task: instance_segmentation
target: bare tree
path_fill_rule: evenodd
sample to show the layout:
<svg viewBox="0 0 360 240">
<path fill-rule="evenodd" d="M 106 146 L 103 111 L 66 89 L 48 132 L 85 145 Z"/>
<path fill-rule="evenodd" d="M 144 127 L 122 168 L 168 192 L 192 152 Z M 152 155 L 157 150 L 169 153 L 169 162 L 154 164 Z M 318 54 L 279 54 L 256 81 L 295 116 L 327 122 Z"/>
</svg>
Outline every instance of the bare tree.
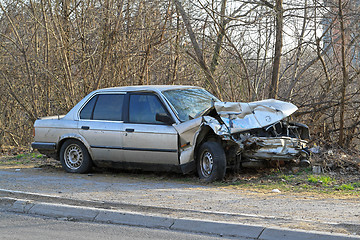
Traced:
<svg viewBox="0 0 360 240">
<path fill-rule="evenodd" d="M 194 60 L 196 60 L 196 61 L 203 70 L 206 77 L 212 89 L 215 93 L 216 95 L 221 96 L 217 83 L 216 83 L 210 70 L 207 65 L 203 56 L 203 53 L 199 45 L 192 27 L 188 17 L 182 5 L 179 0 L 173 0 L 174 3 L 180 15 L 181 15 L 191 40 L 192 45 L 195 52 L 195 56 L 193 56 Z M 225 4 L 225 0 L 223 0 L 224 4 Z"/>
<path fill-rule="evenodd" d="M 360 15 L 352 1 L 344 0 L 327 0 L 323 2 L 304 0 L 285 2 L 281 0 L 258 0 L 243 2 L 235 0 L 171 0 L 167 1 L 115 0 L 32 0 L 28 1 L 9 0 L 0 2 L 0 134 L 0 145 L 26 145 L 32 140 L 32 123 L 38 116 L 64 114 L 77 102 L 94 89 L 105 87 L 142 84 L 183 84 L 204 86 L 225 101 L 243 101 L 258 100 L 269 97 L 290 100 L 301 109 L 293 116 L 310 125 L 314 138 L 348 147 L 360 140 L 359 85 L 360 68 L 359 27 Z"/>
</svg>

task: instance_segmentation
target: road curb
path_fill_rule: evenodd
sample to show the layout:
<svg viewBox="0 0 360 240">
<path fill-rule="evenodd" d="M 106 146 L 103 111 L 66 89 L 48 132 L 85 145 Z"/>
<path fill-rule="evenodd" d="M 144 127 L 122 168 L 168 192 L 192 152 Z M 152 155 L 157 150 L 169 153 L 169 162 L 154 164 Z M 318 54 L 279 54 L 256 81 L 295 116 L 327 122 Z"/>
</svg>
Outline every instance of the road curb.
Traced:
<svg viewBox="0 0 360 240">
<path fill-rule="evenodd" d="M 246 238 L 259 239 L 259 237 L 265 228 L 260 226 L 253 225 L 249 225 L 234 223 L 229 223 L 210 221 L 205 221 L 193 219 L 176 219 L 170 229 L 177 230 L 195 232 L 199 232 L 218 235 L 223 236 L 246 237 Z"/>
<path fill-rule="evenodd" d="M 99 215 L 93 220 L 97 222 L 102 222 L 116 224 L 122 224 L 126 225 L 146 227 L 153 228 L 169 228 L 173 225 L 175 220 L 173 218 L 159 217 L 161 216 L 146 215 L 142 214 L 123 211 L 118 211 L 104 210 L 99 213 Z"/>
<path fill-rule="evenodd" d="M 117 224 L 155 228 L 163 228 L 172 230 L 210 234 L 214 234 L 222 236 L 241 237 L 263 240 L 277 240 L 281 239 L 304 240 L 341 240 L 360 239 L 360 237 L 341 234 L 331 234 L 323 232 L 307 231 L 280 228 L 266 227 L 236 223 L 212 221 L 197 219 L 177 218 L 157 216 L 138 212 L 132 212 L 117 210 L 102 209 L 89 207 L 82 207 L 63 204 L 38 202 L 36 201 L 4 197 L 0 197 L 0 210 L 12 212 L 29 214 L 59 218 L 63 218 L 74 221 L 86 221 L 104 223 Z"/>
<path fill-rule="evenodd" d="M 260 238 L 258 239 L 265 240 L 287 239 L 296 240 L 343 240 L 356 239 L 360 239 L 360 237 L 352 236 L 341 234 L 333 234 L 311 231 L 306 231 L 300 230 L 292 231 L 287 229 L 273 228 L 266 228 L 262 233 Z"/>
</svg>

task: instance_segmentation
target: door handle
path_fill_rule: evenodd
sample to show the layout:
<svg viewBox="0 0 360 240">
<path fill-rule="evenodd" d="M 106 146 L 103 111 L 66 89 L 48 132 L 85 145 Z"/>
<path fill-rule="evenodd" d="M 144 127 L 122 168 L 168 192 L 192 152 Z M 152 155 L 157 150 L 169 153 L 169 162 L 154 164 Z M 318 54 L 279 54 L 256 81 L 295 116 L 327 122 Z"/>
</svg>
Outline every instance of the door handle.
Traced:
<svg viewBox="0 0 360 240">
<path fill-rule="evenodd" d="M 85 130 L 89 130 L 91 128 L 88 126 L 82 126 L 81 129 Z"/>
<path fill-rule="evenodd" d="M 134 132 L 134 129 L 126 128 L 128 129 L 125 129 L 126 132 Z"/>
</svg>

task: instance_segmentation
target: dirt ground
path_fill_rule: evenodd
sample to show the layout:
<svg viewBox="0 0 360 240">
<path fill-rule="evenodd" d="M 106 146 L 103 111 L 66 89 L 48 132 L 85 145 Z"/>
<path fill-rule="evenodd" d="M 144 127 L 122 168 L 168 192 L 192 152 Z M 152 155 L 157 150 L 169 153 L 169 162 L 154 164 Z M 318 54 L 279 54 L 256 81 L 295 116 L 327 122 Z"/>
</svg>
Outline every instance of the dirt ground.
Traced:
<svg viewBox="0 0 360 240">
<path fill-rule="evenodd" d="M 229 173 L 225 181 L 211 184 L 202 184 L 195 175 L 185 175 L 169 173 L 152 173 L 103 169 L 96 169 L 92 173 L 83 175 L 64 173 L 59 162 L 34 153 L 18 153 L 13 155 L 5 154 L 0 158 L 0 188 L 4 189 L 28 192 L 79 200 L 87 200 L 111 203 L 118 203 L 176 209 L 170 213 L 184 217 L 191 214 L 180 210 L 192 210 L 191 216 L 196 218 L 196 214 L 207 213 L 210 220 L 229 221 L 240 221 L 244 223 L 312 230 L 343 233 L 360 235 L 360 204 L 358 183 L 360 179 L 358 174 L 352 174 L 344 176 L 339 172 L 333 172 L 332 175 L 326 174 L 315 175 L 308 169 L 288 168 L 256 171 L 254 170 L 244 171 L 239 174 Z"/>
</svg>

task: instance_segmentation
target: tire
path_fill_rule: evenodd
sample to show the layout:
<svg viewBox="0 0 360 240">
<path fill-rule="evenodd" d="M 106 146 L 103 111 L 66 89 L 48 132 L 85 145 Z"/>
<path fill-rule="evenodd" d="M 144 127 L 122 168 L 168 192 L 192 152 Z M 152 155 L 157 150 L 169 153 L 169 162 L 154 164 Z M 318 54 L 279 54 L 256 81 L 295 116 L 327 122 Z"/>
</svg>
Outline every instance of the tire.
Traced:
<svg viewBox="0 0 360 240">
<path fill-rule="evenodd" d="M 70 139 L 65 141 L 60 150 L 60 161 L 62 165 L 63 169 L 70 173 L 86 173 L 90 171 L 92 167 L 92 161 L 88 152 L 88 151 L 84 145 L 79 141 L 74 139 Z"/>
<path fill-rule="evenodd" d="M 226 168 L 226 156 L 223 148 L 220 143 L 211 141 L 212 142 L 206 142 L 202 144 L 198 152 L 197 161 L 197 170 L 200 180 L 207 182 L 213 182 L 218 180 L 222 180 L 225 176 Z"/>
</svg>

